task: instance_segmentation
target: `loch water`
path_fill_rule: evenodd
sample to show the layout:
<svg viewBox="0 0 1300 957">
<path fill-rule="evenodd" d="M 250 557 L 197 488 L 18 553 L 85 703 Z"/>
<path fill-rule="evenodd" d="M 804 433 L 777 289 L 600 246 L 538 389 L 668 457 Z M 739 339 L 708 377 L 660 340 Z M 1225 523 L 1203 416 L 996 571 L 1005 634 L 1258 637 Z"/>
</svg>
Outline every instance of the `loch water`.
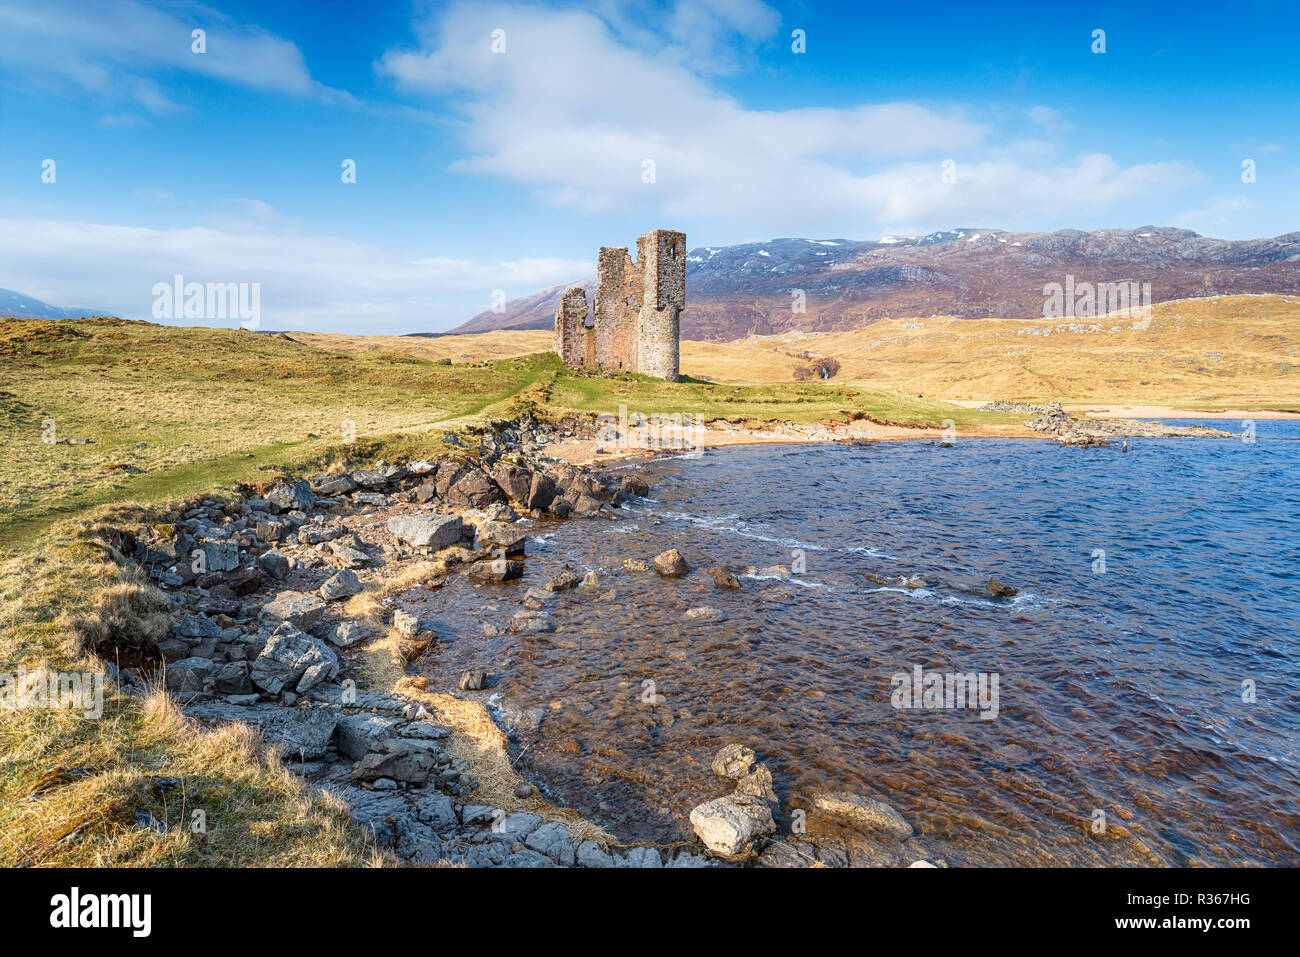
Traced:
<svg viewBox="0 0 1300 957">
<path fill-rule="evenodd" d="M 509 733 L 517 768 L 559 804 L 571 806 L 625 840 L 687 841 L 691 807 L 727 791 L 709 770 L 713 754 L 728 741 L 749 744 L 772 771 L 787 815 L 820 788 L 888 799 L 915 825 L 933 855 L 958 865 L 1297 865 L 1300 856 L 1300 422 L 1259 420 L 1253 439 L 1130 439 L 1129 450 L 1064 448 L 1038 440 L 959 439 L 948 449 L 932 442 L 734 447 L 631 465 L 653 483 L 649 497 L 627 503 L 616 520 L 522 521 L 530 536 L 522 581 L 476 587 L 460 574 L 436 590 L 407 592 L 399 602 L 429 620 L 440 641 L 415 665 L 437 691 L 455 691 L 462 669 L 483 668 L 492 682 L 479 696 Z M 599 585 L 557 594 L 546 607 L 560 626 L 553 633 L 512 633 L 505 628 L 525 596 L 564 567 L 597 573 Z M 920 667 L 922 675 L 975 674 L 997 698 L 962 702 L 899 696 Z M 624 558 L 650 559 L 670 546 L 679 549 L 694 569 L 682 580 L 623 570 Z M 741 588 L 721 591 L 702 569 L 720 564 L 735 569 Z M 1016 588 L 1014 597 L 989 594 L 990 577 Z M 685 616 L 699 606 L 717 609 L 723 620 Z"/>
</svg>

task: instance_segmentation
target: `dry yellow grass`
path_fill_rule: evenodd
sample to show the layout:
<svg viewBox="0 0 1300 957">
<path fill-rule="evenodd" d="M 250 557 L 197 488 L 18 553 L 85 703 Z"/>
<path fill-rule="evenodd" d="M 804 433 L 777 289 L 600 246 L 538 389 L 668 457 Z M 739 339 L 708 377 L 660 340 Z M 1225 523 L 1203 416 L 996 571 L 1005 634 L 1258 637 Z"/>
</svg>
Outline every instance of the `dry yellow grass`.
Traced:
<svg viewBox="0 0 1300 957">
<path fill-rule="evenodd" d="M 104 679 L 102 716 L 87 718 L 81 709 L 46 707 L 0 708 L 0 866 L 366 866 L 382 860 L 336 801 L 305 786 L 282 766 L 279 755 L 262 747 L 261 738 L 244 725 L 206 731 L 184 717 L 162 690 L 142 696 L 125 695 Z M 0 661 L 8 682 L 23 668 L 29 678 L 53 672 L 104 674 L 102 663 L 82 653 L 87 645 L 105 639 L 128 647 L 149 642 L 159 630 L 161 597 L 130 563 L 121 561 L 104 530 L 117 522 L 157 520 L 158 516 L 129 505 L 113 508 L 109 523 L 64 523 L 46 549 L 0 567 Z M 162 831 L 136 825 L 138 811 L 166 825 Z M 178 788 L 156 787 L 159 778 L 179 779 Z"/>
<path fill-rule="evenodd" d="M 1080 320 L 967 320 L 942 317 L 885 320 L 852 332 L 820 335 L 791 334 L 750 338 L 726 344 L 683 343 L 683 366 L 698 375 L 725 381 L 787 381 L 803 354 L 839 358 L 842 368 L 836 380 L 949 400 L 995 399 L 1246 408 L 1300 408 L 1300 297 L 1238 296 L 1164 303 L 1154 306 L 1149 324 L 1130 316 Z"/>
<path fill-rule="evenodd" d="M 1300 408 L 1300 296 L 1225 296 L 1156 304 L 1149 326 L 1130 316 L 1070 320 L 918 318 L 885 320 L 852 332 L 751 337 L 726 343 L 682 341 L 682 373 L 726 384 L 791 383 L 795 369 L 808 363 L 804 355 L 836 357 L 842 364 L 835 381 L 948 400 L 999 399 L 1220 408 Z M 348 336 L 295 334 L 298 339 L 323 349 L 346 352 L 381 351 L 427 359 L 450 358 L 460 363 L 546 351 L 552 346 L 550 331 L 510 331 L 434 338 Z"/>
</svg>

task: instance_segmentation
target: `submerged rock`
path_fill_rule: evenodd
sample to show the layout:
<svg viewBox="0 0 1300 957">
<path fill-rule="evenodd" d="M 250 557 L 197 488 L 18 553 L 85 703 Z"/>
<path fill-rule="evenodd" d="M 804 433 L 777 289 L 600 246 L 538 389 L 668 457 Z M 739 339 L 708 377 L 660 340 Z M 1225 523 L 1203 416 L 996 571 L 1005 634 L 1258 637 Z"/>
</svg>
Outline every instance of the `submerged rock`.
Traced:
<svg viewBox="0 0 1300 957">
<path fill-rule="evenodd" d="M 900 837 L 910 836 L 913 831 L 911 824 L 892 806 L 882 801 L 846 792 L 835 792 L 817 791 L 811 796 L 814 807 L 832 816 L 860 826 L 882 830 Z"/>
<path fill-rule="evenodd" d="M 748 775 L 756 760 L 756 753 L 752 748 L 738 743 L 731 743 L 724 746 L 715 756 L 712 763 L 712 769 L 717 776 L 726 781 L 733 783 Z"/>
<path fill-rule="evenodd" d="M 1017 589 L 1004 583 L 995 577 L 991 577 L 986 584 L 987 591 L 991 596 L 996 598 L 1011 597 L 1019 593 Z"/>
<path fill-rule="evenodd" d="M 471 581 L 477 584 L 498 584 L 521 578 L 523 573 L 523 564 L 512 559 L 498 558 L 493 558 L 477 562 L 471 566 L 468 576 Z"/>
</svg>

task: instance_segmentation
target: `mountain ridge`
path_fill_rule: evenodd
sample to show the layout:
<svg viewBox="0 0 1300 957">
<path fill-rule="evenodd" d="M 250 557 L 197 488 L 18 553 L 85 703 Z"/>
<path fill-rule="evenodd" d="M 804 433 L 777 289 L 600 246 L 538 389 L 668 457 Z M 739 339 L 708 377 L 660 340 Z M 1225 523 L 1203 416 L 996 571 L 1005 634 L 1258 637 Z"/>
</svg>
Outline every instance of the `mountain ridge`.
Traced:
<svg viewBox="0 0 1300 957">
<path fill-rule="evenodd" d="M 1219 240 L 1177 227 L 1142 226 L 1134 229 L 1072 230 L 1032 233 L 986 228 L 961 228 L 914 236 L 885 236 L 878 240 L 784 238 L 727 246 L 696 246 L 687 251 L 687 306 L 682 315 L 682 338 L 725 342 L 750 334 L 850 331 L 881 319 L 949 315 L 967 319 L 1043 317 L 1046 284 L 1065 283 L 1068 275 L 1081 283 L 1149 282 L 1152 302 L 1248 293 L 1291 294 L 1300 291 L 1300 231 L 1258 240 Z M 557 285 L 508 301 L 501 312 L 484 311 L 449 332 L 455 334 L 497 330 L 550 329 L 562 293 L 579 284 L 594 297 L 594 277 Z M 797 312 L 795 290 L 803 290 L 804 312 Z"/>
</svg>

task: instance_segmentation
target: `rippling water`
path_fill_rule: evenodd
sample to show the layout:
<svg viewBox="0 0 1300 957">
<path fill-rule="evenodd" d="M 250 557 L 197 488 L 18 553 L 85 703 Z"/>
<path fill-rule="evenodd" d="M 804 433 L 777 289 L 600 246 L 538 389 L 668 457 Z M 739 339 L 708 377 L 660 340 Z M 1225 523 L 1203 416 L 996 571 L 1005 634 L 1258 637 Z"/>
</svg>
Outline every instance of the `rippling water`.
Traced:
<svg viewBox="0 0 1300 957">
<path fill-rule="evenodd" d="M 484 697 L 510 731 L 519 769 L 552 796 L 629 839 L 688 839 L 690 807 L 723 792 L 708 768 L 715 750 L 731 740 L 750 744 L 767 760 L 786 808 L 817 786 L 879 795 L 914 822 L 934 856 L 965 864 L 1300 864 L 1300 701 L 1299 422 L 1260 421 L 1256 440 L 1130 440 L 1130 449 L 1065 449 L 1040 441 L 966 440 L 946 449 L 931 443 L 740 447 L 642 466 L 654 481 L 651 497 L 625 509 L 622 521 L 526 523 L 532 534 L 523 582 L 477 588 L 460 576 L 436 592 L 411 592 L 402 601 L 432 619 L 442 643 L 418 665 L 440 691 L 453 689 L 463 667 L 485 667 L 494 681 Z M 998 717 L 986 721 L 978 710 L 894 708 L 891 677 L 915 669 L 998 676 Z M 543 584 L 564 565 L 601 576 L 598 588 L 562 593 L 549 606 L 561 627 L 553 634 L 483 636 L 483 623 L 505 626 L 530 586 Z M 623 558 L 649 559 L 670 546 L 681 550 L 695 571 L 677 582 L 622 570 Z M 740 591 L 719 591 L 700 569 L 712 565 L 800 568 L 788 578 L 742 574 Z M 724 621 L 688 621 L 684 611 L 706 604 L 725 613 Z M 983 586 L 994 575 L 1020 592 L 997 600 Z M 1257 701 L 1242 701 L 1252 681 Z"/>
</svg>

